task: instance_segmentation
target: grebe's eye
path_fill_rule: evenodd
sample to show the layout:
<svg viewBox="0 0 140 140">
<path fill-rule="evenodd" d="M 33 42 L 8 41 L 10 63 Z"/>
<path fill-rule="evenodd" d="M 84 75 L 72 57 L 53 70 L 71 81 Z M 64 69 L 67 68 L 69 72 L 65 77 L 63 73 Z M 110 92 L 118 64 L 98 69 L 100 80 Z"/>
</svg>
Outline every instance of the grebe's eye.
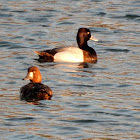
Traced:
<svg viewBox="0 0 140 140">
<path fill-rule="evenodd" d="M 87 34 L 90 34 L 90 32 L 87 32 Z"/>
<path fill-rule="evenodd" d="M 32 72 L 35 73 L 35 71 Z"/>
</svg>

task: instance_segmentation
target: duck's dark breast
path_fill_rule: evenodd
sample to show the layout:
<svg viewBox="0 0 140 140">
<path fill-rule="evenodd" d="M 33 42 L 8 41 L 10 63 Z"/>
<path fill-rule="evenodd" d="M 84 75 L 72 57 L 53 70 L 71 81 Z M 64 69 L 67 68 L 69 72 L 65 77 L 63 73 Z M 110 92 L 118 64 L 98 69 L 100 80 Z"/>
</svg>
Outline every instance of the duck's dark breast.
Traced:
<svg viewBox="0 0 140 140">
<path fill-rule="evenodd" d="M 93 49 L 91 51 L 85 51 L 85 50 L 83 50 L 84 62 L 95 63 L 97 62 L 97 56 L 95 51 Z M 92 52 L 91 52 L 92 51 Z"/>
</svg>

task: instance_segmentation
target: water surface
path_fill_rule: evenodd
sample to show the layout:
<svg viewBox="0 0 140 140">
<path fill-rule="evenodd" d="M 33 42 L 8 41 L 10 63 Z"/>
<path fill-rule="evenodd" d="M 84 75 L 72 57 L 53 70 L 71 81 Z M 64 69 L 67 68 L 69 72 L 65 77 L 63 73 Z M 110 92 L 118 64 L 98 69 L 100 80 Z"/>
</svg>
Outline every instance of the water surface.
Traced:
<svg viewBox="0 0 140 140">
<path fill-rule="evenodd" d="M 71 139 L 120 139 L 140 139 L 140 55 L 140 27 L 140 2 L 137 0 L 129 0 L 125 1 L 117 0 L 83 0 L 79 1 L 69 0 L 65 1 L 45 0 L 30 0 L 26 1 L 22 0 L 18 1 L 10 0 L 5 1 L 1 1 L 0 6 L 0 72 L 1 74 L 0 79 L 1 83 L 0 88 L 0 121 L 1 139 L 5 140 L 20 139 Z M 79 27 L 86 27 L 90 29 L 93 36 L 98 38 L 99 42 L 88 41 L 89 45 L 95 49 L 98 55 L 98 62 L 94 64 L 66 63 L 40 63 L 34 59 L 38 58 L 32 50 L 42 50 L 65 46 L 77 46 L 75 37 Z M 41 101 L 35 105 L 19 100 L 19 89 L 29 82 L 20 80 L 26 75 L 28 66 L 36 65 L 41 71 L 43 78 L 43 83 L 51 87 L 53 91 L 54 95 L 51 101 Z"/>
</svg>

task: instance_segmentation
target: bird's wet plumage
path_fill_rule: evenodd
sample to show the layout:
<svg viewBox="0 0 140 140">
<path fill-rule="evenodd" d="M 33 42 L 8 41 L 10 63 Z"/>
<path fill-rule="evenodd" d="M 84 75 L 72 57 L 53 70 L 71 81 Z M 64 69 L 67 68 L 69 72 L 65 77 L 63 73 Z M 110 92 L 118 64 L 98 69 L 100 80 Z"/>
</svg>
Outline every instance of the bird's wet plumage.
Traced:
<svg viewBox="0 0 140 140">
<path fill-rule="evenodd" d="M 78 31 L 76 39 L 77 39 L 77 41 L 78 47 L 67 47 L 55 48 L 50 50 L 40 51 L 33 51 L 39 55 L 39 59 L 37 59 L 41 62 L 51 62 L 55 61 L 56 62 L 60 61 L 69 62 L 93 62 L 93 63 L 97 62 L 97 55 L 94 49 L 88 46 L 87 41 L 90 40 L 99 41 L 96 39 L 92 37 L 94 36 L 91 36 L 90 30 L 86 28 L 80 28 Z"/>
<path fill-rule="evenodd" d="M 41 83 L 42 77 L 40 72 L 38 68 L 36 67 L 30 67 L 28 70 L 27 76 L 22 80 L 30 80 L 31 82 L 24 86 L 20 89 L 20 96 L 21 100 L 32 101 L 46 100 L 50 100 L 52 96 L 52 90 L 47 86 Z"/>
</svg>

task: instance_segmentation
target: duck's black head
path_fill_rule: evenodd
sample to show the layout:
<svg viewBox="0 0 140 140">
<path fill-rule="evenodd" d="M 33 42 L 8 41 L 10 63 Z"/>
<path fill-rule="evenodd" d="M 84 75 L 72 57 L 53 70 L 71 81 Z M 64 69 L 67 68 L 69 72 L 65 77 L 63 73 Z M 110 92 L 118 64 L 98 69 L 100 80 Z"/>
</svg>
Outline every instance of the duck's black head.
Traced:
<svg viewBox="0 0 140 140">
<path fill-rule="evenodd" d="M 96 39 L 92 37 L 94 36 L 91 36 L 91 33 L 89 29 L 85 28 L 81 28 L 78 30 L 77 37 L 77 41 L 79 48 L 84 49 L 82 48 L 88 47 L 87 42 L 89 40 L 99 41 Z"/>
</svg>

